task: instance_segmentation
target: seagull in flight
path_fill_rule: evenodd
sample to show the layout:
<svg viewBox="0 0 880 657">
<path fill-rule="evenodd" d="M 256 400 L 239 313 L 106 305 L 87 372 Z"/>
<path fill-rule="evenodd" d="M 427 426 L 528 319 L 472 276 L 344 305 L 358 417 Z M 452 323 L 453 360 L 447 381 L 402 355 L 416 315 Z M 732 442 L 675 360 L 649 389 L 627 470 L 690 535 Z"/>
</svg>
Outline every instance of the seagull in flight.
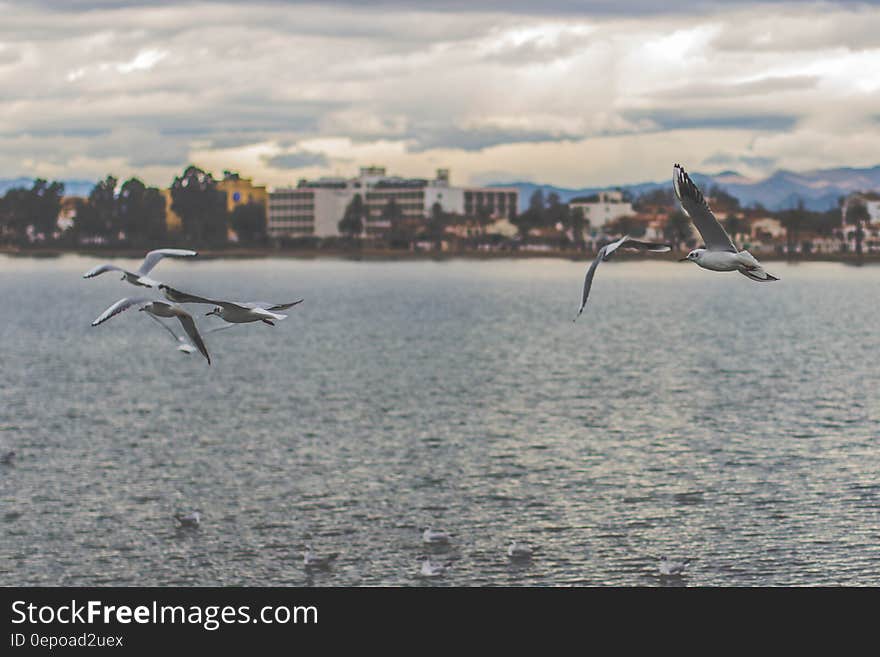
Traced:
<svg viewBox="0 0 880 657">
<path fill-rule="evenodd" d="M 737 271 L 752 280 L 762 282 L 780 280 L 766 272 L 754 256 L 746 250 L 739 251 L 727 233 L 712 212 L 702 194 L 681 165 L 675 163 L 673 177 L 674 190 L 684 212 L 692 221 L 704 240 L 706 248 L 693 249 L 682 261 L 692 261 L 702 268 L 713 271 Z"/>
<path fill-rule="evenodd" d="M 97 326 L 118 314 L 134 306 L 139 306 L 139 311 L 145 311 L 149 314 L 157 317 L 172 318 L 177 318 L 192 342 L 206 359 L 210 366 L 210 357 L 206 347 L 191 315 L 178 306 L 160 301 L 154 301 L 147 298 L 123 298 L 113 304 L 108 308 L 92 322 L 92 326 Z"/>
<path fill-rule="evenodd" d="M 587 302 L 595 272 L 600 262 L 609 260 L 618 249 L 623 249 L 653 252 L 667 252 L 671 250 L 671 245 L 665 244 L 646 242 L 633 239 L 625 235 L 616 241 L 602 247 L 586 273 L 581 304 L 574 322 L 581 315 Z"/>
<path fill-rule="evenodd" d="M 209 299 L 177 290 L 161 283 L 158 287 L 170 301 L 177 303 L 201 303 L 215 306 L 206 316 L 215 315 L 230 323 L 247 323 L 261 321 L 274 327 L 274 322 L 285 319 L 287 315 L 279 314 L 279 311 L 286 310 L 303 302 L 302 299 L 287 303 L 276 304 L 265 302 L 234 302 Z"/>
<path fill-rule="evenodd" d="M 198 255 L 196 251 L 181 249 L 164 248 L 148 252 L 137 272 L 131 272 L 111 264 L 103 264 L 96 267 L 83 274 L 83 278 L 92 278 L 108 271 L 118 271 L 123 273 L 122 280 L 126 280 L 133 285 L 151 288 L 159 286 L 159 282 L 151 279 L 147 276 L 160 260 L 167 256 L 174 257 L 190 257 Z"/>
</svg>

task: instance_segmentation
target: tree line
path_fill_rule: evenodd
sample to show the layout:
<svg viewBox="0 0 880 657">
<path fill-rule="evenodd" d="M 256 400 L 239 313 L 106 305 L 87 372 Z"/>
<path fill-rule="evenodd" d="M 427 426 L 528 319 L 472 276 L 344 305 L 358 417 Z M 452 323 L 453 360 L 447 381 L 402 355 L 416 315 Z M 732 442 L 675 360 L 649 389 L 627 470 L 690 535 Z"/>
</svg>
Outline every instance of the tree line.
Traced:
<svg viewBox="0 0 880 657">
<path fill-rule="evenodd" d="M 31 187 L 10 188 L 0 199 L 0 240 L 11 243 L 99 244 L 117 246 L 154 246 L 167 242 L 166 198 L 158 188 L 145 185 L 140 179 L 133 177 L 119 184 L 117 177 L 110 175 L 95 184 L 87 198 L 73 198 L 69 204 L 69 223 L 59 226 L 64 190 L 64 183 L 35 179 Z M 171 209 L 182 221 L 180 240 L 204 246 L 221 245 L 227 242 L 228 228 L 233 228 L 240 244 L 260 244 L 266 241 L 265 207 L 260 203 L 238 204 L 232 212 L 228 212 L 226 196 L 211 174 L 195 166 L 188 166 L 181 175 L 175 177 L 170 187 Z"/>
</svg>

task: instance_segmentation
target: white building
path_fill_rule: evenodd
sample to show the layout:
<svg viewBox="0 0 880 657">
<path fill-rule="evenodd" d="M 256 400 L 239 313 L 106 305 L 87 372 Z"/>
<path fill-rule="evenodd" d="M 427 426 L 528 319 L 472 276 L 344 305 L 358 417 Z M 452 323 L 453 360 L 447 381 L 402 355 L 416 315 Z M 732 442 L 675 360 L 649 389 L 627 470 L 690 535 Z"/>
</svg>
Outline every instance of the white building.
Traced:
<svg viewBox="0 0 880 657">
<path fill-rule="evenodd" d="M 604 191 L 592 196 L 572 198 L 568 204 L 571 211 L 579 209 L 583 212 L 584 219 L 589 223 L 589 230 L 601 230 L 608 224 L 623 216 L 630 216 L 635 214 L 632 204 L 623 200 L 623 194 L 619 191 Z"/>
<path fill-rule="evenodd" d="M 381 235 L 390 229 L 390 222 L 382 216 L 392 198 L 398 207 L 403 223 L 420 226 L 431 213 L 435 203 L 439 203 L 444 212 L 473 218 L 482 213 L 491 218 L 514 218 L 518 204 L 518 193 L 516 189 L 456 187 L 449 185 L 449 170 L 439 168 L 434 179 L 416 179 L 388 176 L 384 167 L 361 167 L 358 177 L 352 178 L 322 178 L 315 181 L 301 180 L 296 187 L 274 189 L 269 193 L 268 216 L 268 232 L 271 237 L 338 237 L 338 223 L 355 195 L 360 194 L 368 211 L 364 233 L 368 237 Z"/>
<path fill-rule="evenodd" d="M 858 202 L 865 206 L 870 218 L 868 222 L 872 224 L 880 222 L 880 195 L 876 192 L 869 192 L 865 193 L 854 193 L 847 196 L 841 209 L 842 213 L 842 218 L 845 224 L 846 217 L 846 213 L 851 203 Z"/>
</svg>

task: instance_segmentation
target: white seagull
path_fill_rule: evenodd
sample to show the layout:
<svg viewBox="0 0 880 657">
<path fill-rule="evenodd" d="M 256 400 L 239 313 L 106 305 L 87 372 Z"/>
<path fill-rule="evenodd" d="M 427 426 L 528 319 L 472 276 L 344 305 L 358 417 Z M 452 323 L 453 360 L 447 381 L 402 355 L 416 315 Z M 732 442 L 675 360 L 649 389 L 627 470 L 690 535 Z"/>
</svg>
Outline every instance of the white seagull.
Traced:
<svg viewBox="0 0 880 657">
<path fill-rule="evenodd" d="M 334 553 L 324 556 L 319 556 L 314 553 L 309 545 L 306 545 L 303 555 L 303 563 L 305 568 L 310 569 L 329 569 L 331 566 L 333 561 L 338 557 L 338 553 Z"/>
<path fill-rule="evenodd" d="M 444 531 L 438 530 L 434 530 L 427 526 L 422 533 L 422 543 L 436 545 L 449 544 L 451 539 L 450 534 Z"/>
<path fill-rule="evenodd" d="M 286 310 L 303 302 L 302 299 L 287 303 L 275 304 L 267 302 L 234 302 L 214 300 L 182 292 L 164 284 L 159 284 L 159 288 L 169 300 L 178 303 L 202 303 L 216 306 L 205 316 L 215 315 L 230 323 L 247 323 L 261 321 L 274 327 L 274 322 L 285 319 L 287 315 L 281 314 L 277 311 Z"/>
<path fill-rule="evenodd" d="M 533 550 L 528 544 L 519 542 L 514 539 L 507 548 L 507 556 L 512 560 L 524 560 L 531 559 L 533 555 Z"/>
<path fill-rule="evenodd" d="M 626 249 L 653 252 L 667 252 L 671 250 L 671 246 L 667 244 L 655 243 L 641 241 L 629 238 L 629 236 L 625 235 L 616 241 L 602 247 L 586 273 L 581 304 L 574 322 L 581 315 L 587 302 L 596 268 L 600 262 L 609 260 L 614 253 L 619 249 Z"/>
<path fill-rule="evenodd" d="M 113 304 L 92 322 L 92 326 L 97 326 L 114 316 L 138 304 L 139 309 L 157 317 L 177 318 L 180 322 L 189 338 L 207 360 L 209 365 L 211 361 L 206 347 L 191 315 L 178 306 L 159 301 L 153 301 L 147 298 L 123 298 Z"/>
<path fill-rule="evenodd" d="M 200 518 L 200 514 L 197 510 L 192 512 L 185 514 L 179 512 L 174 515 L 175 520 L 178 522 L 180 527 L 191 528 L 198 528 L 201 522 Z"/>
<path fill-rule="evenodd" d="M 723 272 L 737 271 L 752 280 L 762 282 L 780 280 L 766 272 L 754 256 L 746 250 L 739 251 L 727 233 L 712 212 L 702 194 L 681 165 L 675 163 L 673 175 L 674 190 L 684 212 L 693 222 L 705 242 L 705 247 L 692 250 L 682 261 L 692 261 L 704 269 Z"/>
<path fill-rule="evenodd" d="M 423 577 L 437 577 L 442 576 L 447 569 L 452 565 L 452 562 L 437 562 L 433 561 L 429 558 L 425 558 L 421 565 L 420 574 Z"/>
<path fill-rule="evenodd" d="M 111 264 L 105 264 L 97 266 L 84 274 L 82 278 L 92 278 L 108 271 L 118 271 L 123 273 L 122 280 L 126 280 L 133 285 L 147 287 L 157 287 L 160 283 L 147 276 L 160 260 L 166 256 L 179 257 L 190 257 L 198 255 L 196 251 L 180 249 L 165 248 L 148 252 L 139 269 L 135 272 L 131 272 Z"/>
<path fill-rule="evenodd" d="M 681 576 L 689 565 L 691 561 L 690 559 L 685 559 L 681 561 L 676 561 L 668 559 L 666 555 L 660 556 L 659 569 L 661 576 L 674 577 Z"/>
</svg>

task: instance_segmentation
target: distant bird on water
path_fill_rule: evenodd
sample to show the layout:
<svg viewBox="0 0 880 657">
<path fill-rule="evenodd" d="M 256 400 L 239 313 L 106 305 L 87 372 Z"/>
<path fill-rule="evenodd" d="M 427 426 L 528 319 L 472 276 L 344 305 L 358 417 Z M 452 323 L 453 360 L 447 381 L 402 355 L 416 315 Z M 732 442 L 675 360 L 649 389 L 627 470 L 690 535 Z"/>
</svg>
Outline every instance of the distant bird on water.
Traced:
<svg viewBox="0 0 880 657">
<path fill-rule="evenodd" d="M 92 326 L 97 326 L 118 314 L 136 305 L 140 306 L 138 311 L 145 311 L 157 317 L 172 318 L 177 318 L 180 322 L 189 338 L 207 360 L 209 365 L 211 361 L 207 349 L 191 315 L 178 306 L 160 301 L 153 301 L 147 298 L 123 298 L 116 302 L 108 308 L 96 319 L 92 322 Z"/>
<path fill-rule="evenodd" d="M 449 544 L 451 540 L 450 534 L 444 531 L 439 530 L 435 530 L 427 526 L 422 533 L 422 540 L 424 544 L 439 545 Z"/>
<path fill-rule="evenodd" d="M 267 302 L 234 302 L 209 299 L 177 290 L 165 284 L 159 284 L 159 288 L 165 295 L 167 299 L 176 303 L 201 303 L 215 306 L 206 316 L 215 315 L 230 323 L 247 323 L 261 321 L 274 327 L 274 322 L 285 319 L 287 315 L 281 314 L 277 311 L 286 310 L 303 302 L 302 299 L 287 303 L 275 304 Z"/>
<path fill-rule="evenodd" d="M 16 453 L 13 449 L 4 453 L 0 457 L 0 464 L 5 465 L 13 465 L 16 455 Z"/>
<path fill-rule="evenodd" d="M 618 249 L 623 249 L 653 252 L 667 252 L 671 250 L 671 246 L 666 244 L 647 242 L 632 239 L 625 235 L 616 241 L 606 245 L 601 248 L 586 274 L 581 303 L 574 321 L 581 315 L 587 302 L 596 268 L 597 268 L 600 262 L 609 260 Z"/>
<path fill-rule="evenodd" d="M 196 256 L 198 252 L 190 250 L 165 248 L 148 252 L 139 269 L 134 273 L 111 264 L 100 265 L 83 274 L 83 278 L 91 278 L 109 271 L 118 271 L 123 273 L 122 280 L 126 280 L 133 285 L 151 288 L 159 286 L 159 282 L 151 279 L 147 276 L 162 258 L 169 256 L 174 257 L 189 257 Z"/>
<path fill-rule="evenodd" d="M 680 576 L 684 573 L 691 561 L 690 559 L 685 559 L 680 561 L 670 560 L 666 555 L 660 556 L 659 569 L 661 576 L 674 577 Z"/>
<path fill-rule="evenodd" d="M 195 528 L 199 527 L 201 522 L 200 518 L 200 514 L 197 510 L 192 512 L 185 514 L 179 512 L 174 515 L 175 520 L 178 522 L 180 527 L 189 528 Z"/>
<path fill-rule="evenodd" d="M 527 560 L 532 558 L 533 554 L 533 549 L 527 544 L 513 540 L 508 547 L 506 552 L 508 557 L 512 560 Z"/>
<path fill-rule="evenodd" d="M 452 562 L 435 562 L 429 558 L 425 558 L 421 565 L 420 572 L 420 576 L 430 578 L 442 576 L 445 572 L 452 564 Z"/>
<path fill-rule="evenodd" d="M 737 271 L 752 280 L 762 282 L 780 280 L 766 272 L 754 256 L 746 250 L 739 251 L 727 233 L 712 212 L 702 194 L 681 165 L 675 163 L 673 174 L 673 185 L 675 193 L 685 214 L 690 217 L 705 242 L 705 247 L 692 250 L 682 261 L 690 261 L 707 270 L 723 272 Z"/>
<path fill-rule="evenodd" d="M 332 564 L 338 557 L 338 553 L 332 553 L 325 556 L 319 556 L 315 554 L 310 546 L 306 544 L 303 556 L 303 564 L 306 569 L 325 570 L 330 568 Z"/>
</svg>

